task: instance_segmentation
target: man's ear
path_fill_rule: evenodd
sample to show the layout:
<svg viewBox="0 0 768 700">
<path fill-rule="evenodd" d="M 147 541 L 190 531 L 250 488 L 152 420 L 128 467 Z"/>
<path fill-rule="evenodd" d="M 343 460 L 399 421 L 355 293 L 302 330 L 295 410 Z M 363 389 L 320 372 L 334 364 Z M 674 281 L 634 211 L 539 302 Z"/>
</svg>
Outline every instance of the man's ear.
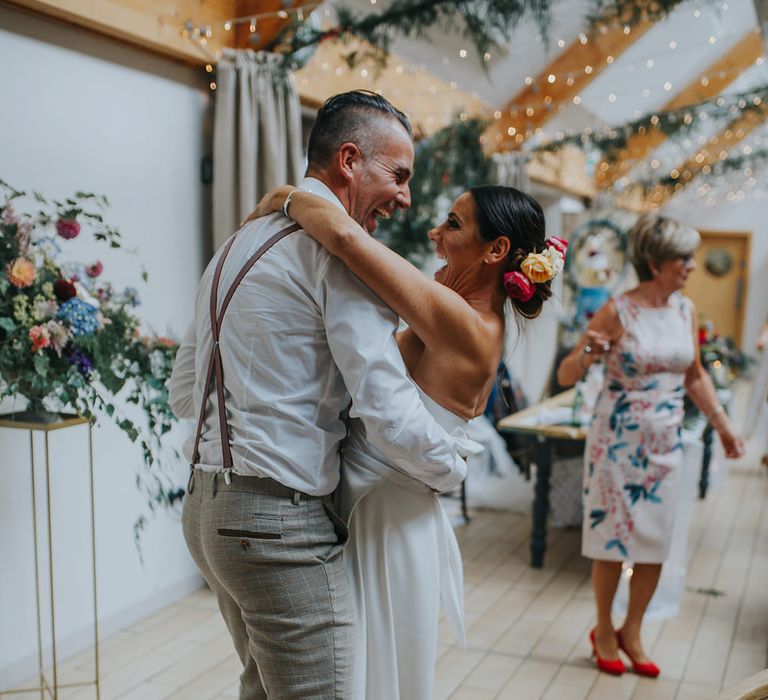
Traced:
<svg viewBox="0 0 768 700">
<path fill-rule="evenodd" d="M 490 263 L 496 263 L 505 260 L 509 254 L 511 245 L 508 236 L 499 236 L 492 242 L 485 259 Z"/>
<path fill-rule="evenodd" d="M 345 142 L 339 149 L 336 155 L 336 163 L 340 173 L 347 181 L 352 179 L 354 171 L 361 164 L 363 157 L 361 151 L 353 142 Z"/>
</svg>

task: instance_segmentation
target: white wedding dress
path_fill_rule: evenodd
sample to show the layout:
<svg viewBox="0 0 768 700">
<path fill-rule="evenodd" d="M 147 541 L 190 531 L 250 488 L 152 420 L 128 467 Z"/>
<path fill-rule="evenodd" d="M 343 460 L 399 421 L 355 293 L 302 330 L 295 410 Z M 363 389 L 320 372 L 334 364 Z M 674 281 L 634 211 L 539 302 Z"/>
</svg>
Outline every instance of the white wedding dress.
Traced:
<svg viewBox="0 0 768 700">
<path fill-rule="evenodd" d="M 340 503 L 341 510 L 350 527 L 350 539 L 344 555 L 356 605 L 359 632 L 355 665 L 355 700 L 431 700 L 436 657 L 440 603 L 459 643 L 464 646 L 463 607 L 463 577 L 461 556 L 453 529 L 439 499 L 428 487 L 388 465 L 381 453 L 368 443 L 361 422 L 354 420 L 344 450 Z M 439 405 L 419 390 L 427 409 L 447 432 L 464 434 L 468 422 Z"/>
</svg>

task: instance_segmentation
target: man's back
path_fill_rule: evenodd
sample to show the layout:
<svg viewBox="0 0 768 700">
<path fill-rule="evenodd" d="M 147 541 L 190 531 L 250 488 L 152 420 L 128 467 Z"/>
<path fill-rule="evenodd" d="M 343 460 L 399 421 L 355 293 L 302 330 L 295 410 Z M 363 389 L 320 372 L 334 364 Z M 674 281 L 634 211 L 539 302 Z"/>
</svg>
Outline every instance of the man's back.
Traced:
<svg viewBox="0 0 768 700">
<path fill-rule="evenodd" d="M 327 340 L 326 329 L 329 314 L 334 325 L 355 323 L 356 310 L 367 304 L 366 317 L 375 309 L 382 323 L 395 325 L 395 317 L 340 262 L 299 230 L 276 243 L 244 277 L 233 296 L 221 328 L 220 348 L 223 362 L 230 439 L 236 472 L 244 475 L 269 476 L 300 491 L 316 495 L 331 493 L 338 479 L 338 445 L 346 433 L 343 414 L 351 401 Z M 246 224 L 232 247 L 223 268 L 218 293 L 219 304 L 247 259 L 273 234 L 292 222 L 277 215 Z M 218 251 L 203 275 L 196 299 L 194 412 L 196 417 L 203 401 L 202 392 L 211 343 L 209 308 L 212 277 L 223 249 Z M 200 449 L 200 468 L 211 471 L 221 469 L 221 449 L 217 408 L 214 399 L 206 402 L 206 414 Z M 328 311 L 321 306 L 328 301 L 327 280 L 335 281 L 334 293 L 351 301 L 342 308 Z M 185 453 L 191 454 L 193 438 L 185 443 Z"/>
</svg>

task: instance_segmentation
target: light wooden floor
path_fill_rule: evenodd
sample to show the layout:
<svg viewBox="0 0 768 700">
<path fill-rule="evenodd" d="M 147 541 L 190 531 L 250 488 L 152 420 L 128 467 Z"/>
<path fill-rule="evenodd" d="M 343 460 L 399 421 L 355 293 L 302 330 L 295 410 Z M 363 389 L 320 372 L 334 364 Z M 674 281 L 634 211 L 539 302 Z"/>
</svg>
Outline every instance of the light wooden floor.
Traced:
<svg viewBox="0 0 768 700">
<path fill-rule="evenodd" d="M 663 623 L 647 623 L 646 643 L 664 673 L 656 680 L 641 679 L 630 673 L 618 679 L 597 673 L 588 657 L 587 634 L 593 619 L 587 562 L 580 557 L 578 531 L 553 531 L 544 570 L 528 568 L 529 516 L 520 514 L 478 512 L 469 525 L 458 529 L 465 565 L 468 649 L 455 648 L 446 629 L 442 630 L 436 678 L 436 699 L 469 700 L 511 699 L 594 700 L 702 700 L 768 666 L 768 476 L 753 447 L 747 459 L 732 465 L 726 487 L 696 505 L 689 543 L 690 559 L 687 584 L 680 617 Z M 102 642 L 102 698 L 128 700 L 207 700 L 237 697 L 236 684 L 239 666 L 210 592 L 203 590 Z M 90 665 L 90 652 L 84 652 L 63 665 L 65 679 L 77 680 Z M 94 697 L 93 690 L 68 690 L 62 696 L 72 700 Z M 11 697 L 37 699 L 36 693 Z M 721 591 L 717 597 L 700 591 Z"/>
</svg>

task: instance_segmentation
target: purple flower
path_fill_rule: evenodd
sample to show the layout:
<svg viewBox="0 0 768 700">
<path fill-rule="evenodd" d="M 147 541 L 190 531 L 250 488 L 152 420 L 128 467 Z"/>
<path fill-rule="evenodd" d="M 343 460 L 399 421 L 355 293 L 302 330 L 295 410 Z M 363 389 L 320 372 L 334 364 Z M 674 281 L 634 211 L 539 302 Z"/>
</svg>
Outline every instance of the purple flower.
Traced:
<svg viewBox="0 0 768 700">
<path fill-rule="evenodd" d="M 89 378 L 90 375 L 94 368 L 92 361 L 81 349 L 73 349 L 69 354 L 69 360 L 85 378 Z"/>
</svg>

